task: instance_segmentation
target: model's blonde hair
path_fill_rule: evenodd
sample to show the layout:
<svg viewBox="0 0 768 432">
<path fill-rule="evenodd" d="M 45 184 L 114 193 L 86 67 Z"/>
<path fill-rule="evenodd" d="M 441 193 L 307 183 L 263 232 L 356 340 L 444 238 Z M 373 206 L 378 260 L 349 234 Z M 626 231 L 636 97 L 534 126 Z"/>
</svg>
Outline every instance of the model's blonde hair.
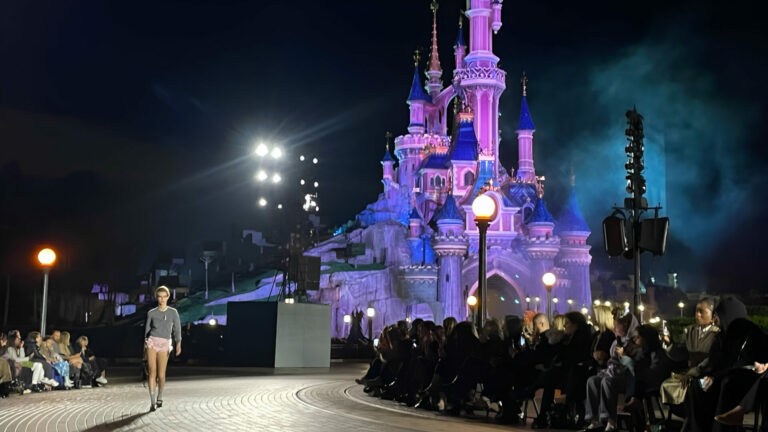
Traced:
<svg viewBox="0 0 768 432">
<path fill-rule="evenodd" d="M 155 292 L 155 296 L 156 296 L 162 291 L 163 291 L 170 297 L 171 294 L 169 288 L 163 285 L 157 288 Z"/>
<path fill-rule="evenodd" d="M 612 331 L 614 328 L 614 317 L 611 309 L 609 306 L 602 305 L 598 306 L 593 306 L 593 312 L 594 316 L 593 323 L 598 329 L 601 332 L 608 331 L 608 330 Z"/>
</svg>

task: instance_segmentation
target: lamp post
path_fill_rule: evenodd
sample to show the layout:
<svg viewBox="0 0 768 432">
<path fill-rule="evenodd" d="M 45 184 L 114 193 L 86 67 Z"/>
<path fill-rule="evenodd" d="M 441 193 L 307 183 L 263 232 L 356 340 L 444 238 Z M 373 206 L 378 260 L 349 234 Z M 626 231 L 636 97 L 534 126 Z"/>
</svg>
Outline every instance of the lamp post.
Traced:
<svg viewBox="0 0 768 432">
<path fill-rule="evenodd" d="M 44 337 L 46 328 L 47 302 L 49 274 L 51 268 L 56 259 L 56 254 L 51 248 L 44 248 L 38 252 L 37 258 L 43 269 L 43 291 L 41 321 L 41 328 L 40 332 Z"/>
<path fill-rule="evenodd" d="M 643 305 L 642 303 L 638 305 L 637 308 L 640 313 L 640 324 L 643 324 L 643 315 L 645 308 L 644 303 Z"/>
<path fill-rule="evenodd" d="M 529 310 L 530 310 L 530 304 L 531 300 L 530 296 L 526 296 L 525 298 L 526 304 L 526 309 Z"/>
<path fill-rule="evenodd" d="M 368 326 L 369 344 L 373 345 L 372 330 L 372 322 L 373 318 L 375 315 L 375 309 L 372 307 L 368 307 L 366 313 L 366 314 L 368 318 Z"/>
<path fill-rule="evenodd" d="M 536 303 L 535 310 L 538 314 L 539 310 L 539 304 L 541 299 L 539 299 L 541 298 L 537 296 L 534 299 L 535 303 Z"/>
<path fill-rule="evenodd" d="M 556 282 L 556 276 L 551 272 L 546 272 L 542 277 L 542 281 L 544 284 L 547 294 L 547 316 L 549 321 L 551 322 L 552 316 L 552 295 L 551 291 Z"/>
<path fill-rule="evenodd" d="M 677 305 L 680 310 L 680 315 L 681 319 L 683 317 L 683 313 L 685 305 L 685 303 L 681 301 Z"/>
<path fill-rule="evenodd" d="M 486 257 L 486 240 L 487 230 L 490 223 L 495 217 L 497 212 L 495 199 L 485 194 L 480 194 L 472 203 L 472 210 L 475 216 L 475 220 L 479 233 L 479 253 L 478 276 L 478 288 L 480 307 L 480 315 L 478 321 L 478 328 L 482 329 L 484 325 L 487 313 L 487 302 Z"/>
<path fill-rule="evenodd" d="M 567 302 L 569 306 L 569 311 L 573 310 L 572 309 L 573 303 L 574 305 L 574 300 L 572 299 L 567 299 Z"/>
<path fill-rule="evenodd" d="M 468 296 L 466 301 L 468 306 L 470 307 L 470 314 L 469 321 L 474 323 L 476 320 L 476 308 L 478 301 L 477 297 L 473 295 L 469 295 L 471 296 Z"/>
</svg>

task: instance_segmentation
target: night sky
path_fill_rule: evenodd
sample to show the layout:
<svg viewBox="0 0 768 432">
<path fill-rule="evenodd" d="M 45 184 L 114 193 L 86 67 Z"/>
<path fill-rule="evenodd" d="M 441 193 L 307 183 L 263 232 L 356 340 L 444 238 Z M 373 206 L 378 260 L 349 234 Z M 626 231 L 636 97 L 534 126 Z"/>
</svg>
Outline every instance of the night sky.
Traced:
<svg viewBox="0 0 768 432">
<path fill-rule="evenodd" d="M 409 114 L 405 103 L 412 76 L 412 50 L 428 47 L 431 28 L 428 0 L 293 2 L 216 1 L 90 2 L 0 2 L 0 242 L 5 273 L 26 267 L 36 244 L 51 243 L 63 250 L 72 266 L 93 268 L 97 278 L 143 272 L 161 251 L 179 255 L 208 239 L 227 238 L 234 229 L 247 228 L 269 232 L 279 214 L 256 206 L 258 196 L 281 201 L 299 194 L 298 177 L 318 178 L 322 221 L 332 227 L 351 219 L 379 194 L 385 131 L 404 134 Z M 766 192 L 768 41 L 759 14 L 749 2 L 540 2 L 506 2 L 494 48 L 509 76 L 502 100 L 502 162 L 509 167 L 517 165 L 515 133 L 520 97 L 519 76 L 524 69 L 530 79 L 528 99 L 537 130 L 534 142 L 537 174 L 547 175 L 546 198 L 556 216 L 568 193 L 569 171 L 573 165 L 582 210 L 591 226 L 595 265 L 611 267 L 601 250 L 600 222 L 624 196 L 624 112 L 634 105 L 645 116 L 649 201 L 662 203 L 671 219 L 672 237 L 667 256 L 648 261 L 656 275 L 678 270 L 690 289 L 738 291 L 764 287 L 759 270 L 768 245 Z M 281 190 L 264 190 L 252 179 L 257 165 L 251 153 L 259 140 L 281 144 L 289 154 Z M 460 1 L 442 1 L 439 14 L 440 53 L 446 84 L 450 75 Z M 297 154 L 319 156 L 317 169 L 302 171 Z"/>
</svg>

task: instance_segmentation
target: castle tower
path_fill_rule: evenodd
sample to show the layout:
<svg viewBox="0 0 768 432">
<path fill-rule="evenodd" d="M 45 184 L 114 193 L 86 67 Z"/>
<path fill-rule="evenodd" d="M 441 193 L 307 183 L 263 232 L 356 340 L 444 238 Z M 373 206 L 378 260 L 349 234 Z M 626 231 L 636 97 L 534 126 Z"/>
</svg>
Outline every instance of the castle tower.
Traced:
<svg viewBox="0 0 768 432">
<path fill-rule="evenodd" d="M 438 257 L 437 300 L 442 303 L 444 316 L 440 318 L 435 317 L 436 320 L 451 316 L 460 321 L 464 319 L 464 302 L 461 284 L 461 265 L 468 248 L 468 240 L 463 229 L 464 217 L 460 212 L 452 194 L 448 194 L 443 205 L 435 214 L 438 230 L 433 235 L 432 242 L 434 250 Z"/>
<path fill-rule="evenodd" d="M 533 155 L 533 135 L 535 128 L 529 110 L 527 102 L 527 78 L 524 72 L 521 79 L 522 87 L 522 94 L 520 114 L 517 130 L 518 138 L 518 151 L 519 155 L 518 162 L 518 168 L 516 178 L 519 182 L 532 183 L 536 182 Z"/>
<path fill-rule="evenodd" d="M 489 170 L 495 176 L 500 166 L 498 159 L 499 131 L 498 118 L 500 97 L 505 88 L 505 72 L 497 67 L 499 58 L 492 53 L 492 36 L 501 26 L 500 12 L 502 0 L 469 0 L 470 8 L 466 13 L 470 21 L 470 52 L 464 59 L 464 67 L 455 74 L 460 82 L 461 92 L 464 99 L 471 107 L 475 116 L 474 121 L 475 130 L 480 146 L 480 154 L 489 160 Z"/>
<path fill-rule="evenodd" d="M 472 113 L 466 112 L 461 112 L 457 114 L 458 118 L 458 131 L 454 131 L 452 147 L 450 150 L 450 163 L 452 183 L 451 184 L 453 194 L 460 198 L 471 192 L 477 178 L 478 141 L 475 135 Z"/>
<path fill-rule="evenodd" d="M 560 240 L 553 235 L 555 225 L 555 221 L 549 212 L 543 198 L 538 198 L 533 211 L 527 221 L 525 221 L 528 232 L 523 241 L 523 246 L 527 254 L 531 261 L 534 287 L 533 291 L 543 298 L 546 298 L 546 293 L 541 283 L 541 276 L 545 273 L 554 270 L 554 260 L 559 250 L 560 244 Z"/>
<path fill-rule="evenodd" d="M 416 185 L 416 179 L 415 175 L 422 160 L 421 154 L 426 144 L 425 135 L 426 105 L 431 104 L 432 100 L 430 96 L 425 93 L 420 80 L 418 67 L 419 55 L 418 49 L 414 56 L 414 73 L 410 92 L 407 101 L 410 111 L 410 122 L 408 128 L 408 135 L 398 137 L 395 141 L 395 154 L 400 163 L 397 171 L 398 182 L 400 186 L 412 191 Z"/>
<path fill-rule="evenodd" d="M 391 182 L 394 181 L 394 165 L 395 161 L 391 154 L 389 150 L 390 144 L 389 140 L 392 136 L 390 132 L 386 132 L 385 136 L 387 140 L 385 153 L 382 158 L 381 162 L 383 169 L 383 180 L 385 183 L 385 192 L 387 188 L 387 181 Z"/>
<path fill-rule="evenodd" d="M 591 232 L 580 211 L 576 194 L 574 176 L 571 175 L 571 192 L 567 203 L 559 217 L 555 232 L 560 238 L 560 253 L 557 257 L 558 266 L 566 269 L 570 283 L 569 295 L 579 304 L 591 305 L 591 290 L 589 268 L 591 262 L 590 247 L 586 242 Z"/>
</svg>

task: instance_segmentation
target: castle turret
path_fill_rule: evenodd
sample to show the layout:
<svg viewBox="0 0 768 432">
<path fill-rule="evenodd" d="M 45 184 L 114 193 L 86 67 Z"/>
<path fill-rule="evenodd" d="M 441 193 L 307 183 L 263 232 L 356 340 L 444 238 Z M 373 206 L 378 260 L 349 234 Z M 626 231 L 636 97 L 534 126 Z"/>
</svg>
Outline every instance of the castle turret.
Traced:
<svg viewBox="0 0 768 432">
<path fill-rule="evenodd" d="M 414 59 L 414 73 L 411 88 L 407 102 L 410 108 L 410 122 L 408 128 L 409 134 L 423 134 L 425 131 L 425 104 L 432 101 L 431 97 L 425 93 L 420 80 L 418 64 L 419 60 L 419 53 L 417 50 Z"/>
<path fill-rule="evenodd" d="M 531 272 L 534 276 L 535 284 L 531 294 L 546 298 L 546 292 L 540 282 L 542 275 L 547 272 L 553 271 L 555 262 L 554 260 L 559 250 L 559 239 L 553 235 L 555 221 L 547 209 L 545 201 L 539 197 L 536 201 L 534 209 L 526 222 L 527 235 L 523 240 L 523 245 L 531 264 Z"/>
<path fill-rule="evenodd" d="M 382 158 L 381 162 L 383 169 L 383 180 L 394 181 L 394 165 L 395 161 L 391 154 L 389 149 L 390 145 L 389 141 L 391 137 L 391 133 L 387 131 L 386 136 L 387 141 L 385 153 Z"/>
<path fill-rule="evenodd" d="M 575 300 L 577 304 L 591 305 L 591 291 L 589 269 L 591 259 L 590 250 L 591 246 L 586 243 L 591 232 L 580 211 L 575 188 L 573 174 L 571 180 L 571 192 L 566 205 L 559 216 L 555 232 L 560 238 L 560 252 L 557 258 L 558 266 L 565 269 L 571 282 L 569 289 L 569 296 Z"/>
<path fill-rule="evenodd" d="M 463 68 L 463 63 L 466 52 L 466 43 L 464 42 L 463 29 L 463 15 L 459 15 L 459 25 L 457 38 L 455 43 L 453 47 L 455 56 L 455 69 L 459 69 Z M 454 74 L 456 73 L 454 70 Z"/>
<path fill-rule="evenodd" d="M 492 47 L 493 32 L 501 26 L 500 1 L 492 0 L 499 7 L 492 7 L 491 0 L 470 0 L 470 9 L 466 12 L 470 22 L 469 29 L 470 33 L 469 52 L 463 60 L 463 65 L 454 78 L 454 82 L 458 80 L 462 97 L 471 108 L 474 115 L 474 126 L 480 149 L 481 159 L 494 179 L 500 167 L 499 159 L 499 99 L 505 88 L 505 72 L 497 67 L 499 58 L 493 54 Z"/>
<path fill-rule="evenodd" d="M 520 114 L 517 130 L 518 138 L 518 168 L 516 176 L 517 180 L 528 183 L 534 183 L 536 179 L 533 156 L 533 135 L 535 128 L 529 110 L 527 102 L 527 78 L 524 72 L 521 79 L 522 87 L 522 94 Z"/>
<path fill-rule="evenodd" d="M 409 215 L 409 239 L 418 239 L 421 234 L 421 225 L 422 219 L 418 212 L 416 208 L 413 208 Z"/>
<path fill-rule="evenodd" d="M 438 230 L 433 235 L 433 248 L 438 257 L 437 300 L 443 304 L 444 317 L 452 316 L 461 321 L 464 317 L 464 302 L 461 283 L 461 264 L 468 247 L 468 240 L 463 228 L 464 222 L 464 217 L 459 210 L 452 194 L 448 194 L 443 205 L 436 213 L 434 218 L 437 224 Z"/>
</svg>

